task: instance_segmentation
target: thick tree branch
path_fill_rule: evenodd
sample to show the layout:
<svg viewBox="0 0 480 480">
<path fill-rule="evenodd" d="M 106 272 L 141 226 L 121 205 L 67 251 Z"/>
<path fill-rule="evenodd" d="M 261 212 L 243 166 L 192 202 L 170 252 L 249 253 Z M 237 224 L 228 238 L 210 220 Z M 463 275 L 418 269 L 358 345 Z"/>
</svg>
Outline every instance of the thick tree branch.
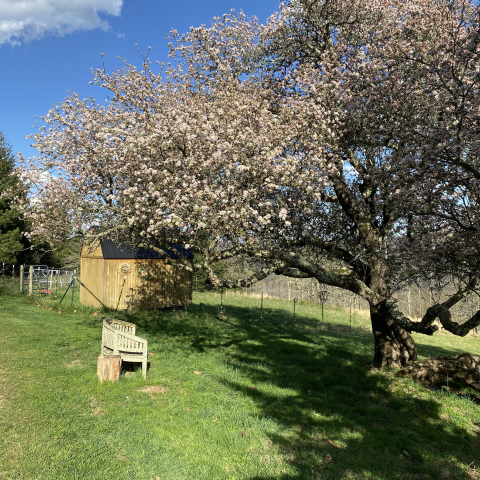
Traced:
<svg viewBox="0 0 480 480">
<path fill-rule="evenodd" d="M 467 321 L 467 322 L 460 324 L 451 320 L 451 313 L 449 309 L 459 302 L 475 288 L 477 281 L 477 277 L 472 275 L 467 285 L 459 290 L 447 300 L 441 304 L 434 305 L 428 308 L 426 313 L 420 322 L 414 322 L 402 314 L 398 309 L 396 300 L 389 300 L 387 303 L 389 313 L 396 322 L 409 332 L 416 332 L 432 336 L 434 332 L 438 331 L 438 327 L 432 324 L 438 317 L 444 329 L 458 336 L 465 336 L 474 328 L 480 325 L 480 310 Z"/>
</svg>

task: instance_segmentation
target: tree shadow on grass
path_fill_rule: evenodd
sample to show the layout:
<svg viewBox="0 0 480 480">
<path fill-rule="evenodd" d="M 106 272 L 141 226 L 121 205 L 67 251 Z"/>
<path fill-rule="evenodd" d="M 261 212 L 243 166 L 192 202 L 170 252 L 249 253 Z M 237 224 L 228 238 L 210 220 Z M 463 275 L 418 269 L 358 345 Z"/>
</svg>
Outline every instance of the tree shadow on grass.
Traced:
<svg viewBox="0 0 480 480">
<path fill-rule="evenodd" d="M 271 442 L 270 450 L 260 449 L 250 453 L 266 461 L 276 451 L 282 451 L 290 467 L 274 477 L 249 477 L 253 480 L 264 480 L 278 478 L 314 479 L 373 478 L 377 479 L 468 478 L 464 466 L 479 464 L 480 434 L 472 430 L 472 422 L 468 418 L 461 424 L 449 421 L 448 413 L 442 412 L 442 401 L 451 401 L 447 394 L 433 395 L 407 380 L 392 380 L 393 373 L 382 373 L 369 368 L 368 364 L 373 356 L 373 340 L 371 335 L 356 329 L 342 329 L 337 326 L 320 327 L 317 321 L 301 317 L 293 324 L 292 317 L 282 310 L 269 310 L 262 319 L 249 307 L 228 307 L 228 318 L 217 319 L 215 306 L 191 306 L 188 315 L 180 312 L 170 314 L 139 312 L 134 321 L 152 340 L 159 338 L 177 342 L 199 352 L 221 350 L 226 364 L 242 373 L 252 385 L 246 387 L 219 375 L 218 381 L 254 402 L 263 417 L 273 420 L 277 427 L 274 431 L 265 431 Z M 450 349 L 429 346 L 429 353 L 442 356 L 455 353 Z M 462 408 L 460 403 L 452 408 Z"/>
</svg>

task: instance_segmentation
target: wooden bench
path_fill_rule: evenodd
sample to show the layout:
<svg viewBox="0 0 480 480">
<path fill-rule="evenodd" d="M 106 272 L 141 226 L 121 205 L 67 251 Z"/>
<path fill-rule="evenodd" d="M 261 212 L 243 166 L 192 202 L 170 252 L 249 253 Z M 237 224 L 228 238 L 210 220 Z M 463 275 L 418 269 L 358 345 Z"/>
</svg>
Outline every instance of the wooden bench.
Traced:
<svg viewBox="0 0 480 480">
<path fill-rule="evenodd" d="M 102 337 L 102 343 L 101 354 L 105 356 L 114 355 L 121 355 L 122 361 L 137 362 L 142 362 L 142 372 L 143 378 L 146 378 L 148 351 L 148 344 L 147 340 L 135 335 L 135 324 L 111 318 L 106 318 L 103 320 Z"/>
</svg>

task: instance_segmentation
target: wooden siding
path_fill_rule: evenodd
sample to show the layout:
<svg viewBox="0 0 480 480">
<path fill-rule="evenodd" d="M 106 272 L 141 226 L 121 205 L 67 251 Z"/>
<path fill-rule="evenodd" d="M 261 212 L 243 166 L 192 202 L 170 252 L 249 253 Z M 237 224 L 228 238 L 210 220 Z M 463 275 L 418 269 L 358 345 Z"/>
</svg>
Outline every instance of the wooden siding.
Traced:
<svg viewBox="0 0 480 480">
<path fill-rule="evenodd" d="M 108 259 L 87 257 L 81 259 L 81 280 L 89 290 L 100 299 L 105 306 L 114 309 L 140 308 L 144 309 L 161 308 L 189 305 L 192 301 L 192 273 L 168 264 L 162 259 Z M 87 305 L 100 306 L 93 296 L 83 288 L 81 288 L 81 302 Z M 139 276 L 139 270 L 143 267 L 149 267 L 151 276 L 146 280 L 142 280 Z M 119 267 L 126 262 L 132 266 L 132 271 L 126 275 L 119 273 Z"/>
<path fill-rule="evenodd" d="M 102 248 L 101 247 L 101 246 L 99 241 L 96 246 L 90 252 L 88 249 L 85 245 L 82 247 L 81 258 L 103 258 Z"/>
<path fill-rule="evenodd" d="M 97 307 L 101 306 L 100 302 L 95 299 L 96 296 L 103 303 L 104 281 L 104 262 L 103 258 L 94 258 L 89 257 L 85 258 L 81 258 L 80 267 L 80 280 L 93 294 L 89 293 L 84 287 L 80 286 L 80 302 L 85 305 Z"/>
</svg>

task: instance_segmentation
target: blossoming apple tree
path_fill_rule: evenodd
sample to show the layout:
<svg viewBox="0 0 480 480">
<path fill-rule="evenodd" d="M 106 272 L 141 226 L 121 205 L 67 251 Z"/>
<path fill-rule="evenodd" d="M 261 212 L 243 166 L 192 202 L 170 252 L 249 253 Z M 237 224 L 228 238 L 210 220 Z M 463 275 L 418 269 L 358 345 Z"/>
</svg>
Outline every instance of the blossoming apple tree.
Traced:
<svg viewBox="0 0 480 480">
<path fill-rule="evenodd" d="M 290 0 L 264 25 L 233 12 L 182 35 L 173 30 L 171 49 L 174 65 L 155 75 L 147 55 L 140 70 L 129 64 L 111 74 L 96 70 L 93 82 L 111 92 L 107 106 L 72 95 L 48 113 L 34 138 L 40 157 L 22 161 L 22 175 L 37 185 L 35 200 L 23 208 L 33 225 L 33 233 L 54 244 L 75 230 L 84 232 L 92 242 L 104 236 L 159 250 L 166 243 L 185 243 L 205 259 L 194 267 L 207 270 L 213 282 L 219 283 L 210 265 L 221 259 L 238 256 L 257 257 L 266 267 L 235 285 L 248 285 L 272 272 L 301 277 L 314 277 L 323 283 L 347 289 L 363 297 L 370 304 L 376 366 L 399 366 L 416 359 L 416 347 L 410 332 L 434 335 L 437 316 L 446 330 L 462 336 L 480 323 L 480 313 L 461 326 L 452 320 L 449 309 L 476 288 L 478 269 L 478 149 L 479 11 L 473 3 L 424 0 Z M 413 321 L 398 310 L 392 292 L 399 281 L 431 275 L 455 275 L 462 279 L 458 291 L 444 304 L 432 304 L 421 321 Z M 466 247 L 461 255 L 454 247 L 460 240 Z"/>
</svg>

